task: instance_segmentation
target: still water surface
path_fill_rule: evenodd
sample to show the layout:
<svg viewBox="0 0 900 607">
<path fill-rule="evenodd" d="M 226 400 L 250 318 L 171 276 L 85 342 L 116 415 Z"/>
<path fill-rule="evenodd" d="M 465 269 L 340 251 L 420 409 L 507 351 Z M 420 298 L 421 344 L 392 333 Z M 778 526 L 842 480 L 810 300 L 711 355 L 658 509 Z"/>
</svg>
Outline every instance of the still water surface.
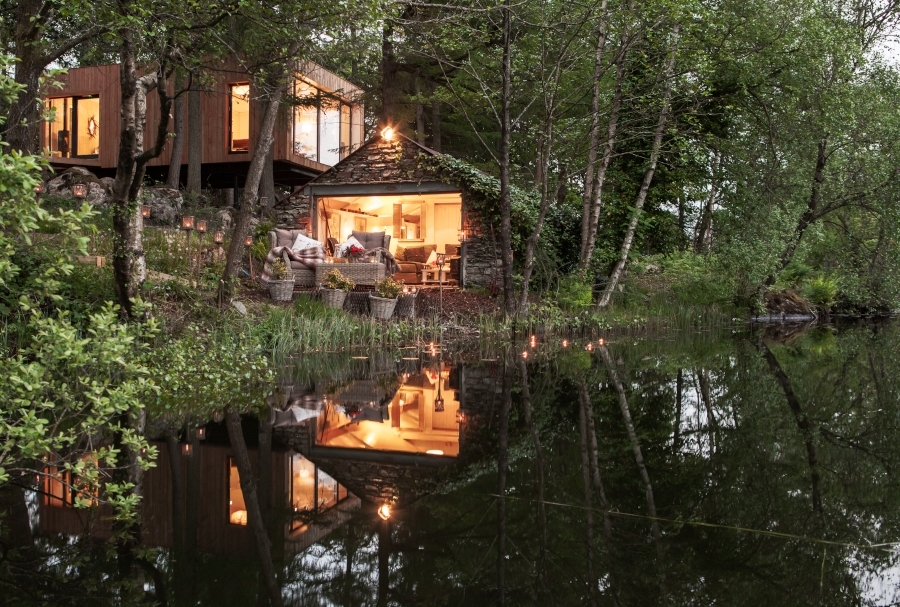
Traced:
<svg viewBox="0 0 900 607">
<path fill-rule="evenodd" d="M 741 329 L 725 334 L 611 339 L 609 343 L 534 339 L 506 348 L 455 351 L 421 350 L 304 360 L 286 369 L 262 419 L 244 419 L 244 433 L 260 487 L 276 571 L 286 604 L 295 605 L 897 605 L 900 599 L 900 495 L 896 473 L 900 465 L 900 325 L 892 322 L 823 328 Z M 163 578 L 143 581 L 174 605 L 254 605 L 261 590 L 257 553 L 224 423 L 212 423 L 172 452 L 161 442 L 159 464 L 145 479 L 144 540 Z M 37 527 L 49 546 L 87 521 L 60 500 L 35 496 Z M 376 511 L 385 505 L 391 513 L 385 522 Z"/>
</svg>

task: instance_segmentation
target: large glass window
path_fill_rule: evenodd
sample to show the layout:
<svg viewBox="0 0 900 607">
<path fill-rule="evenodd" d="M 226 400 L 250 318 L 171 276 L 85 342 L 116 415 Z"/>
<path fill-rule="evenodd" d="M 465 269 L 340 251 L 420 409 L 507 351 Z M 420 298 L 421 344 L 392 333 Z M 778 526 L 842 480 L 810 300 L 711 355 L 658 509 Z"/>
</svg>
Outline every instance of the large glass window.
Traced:
<svg viewBox="0 0 900 607">
<path fill-rule="evenodd" d="M 347 496 L 347 491 L 330 476 L 315 466 L 312 462 L 301 455 L 297 454 L 291 457 L 290 473 L 291 505 L 294 512 L 307 514 L 321 512 L 335 505 Z M 297 528 L 303 524 L 302 520 L 296 520 L 292 528 Z"/>
<path fill-rule="evenodd" d="M 93 97 L 68 97 L 47 99 L 47 107 L 51 112 L 52 118 L 47 124 L 47 146 L 52 157 L 65 158 L 90 158 L 99 156 L 100 146 L 100 98 Z"/>
<path fill-rule="evenodd" d="M 240 484 L 240 478 L 237 466 L 233 458 L 229 458 L 228 462 L 229 504 L 228 512 L 229 518 L 229 523 L 243 526 L 247 526 L 247 512 L 242 491 Z"/>
<path fill-rule="evenodd" d="M 359 106 L 352 106 L 325 95 L 314 86 L 301 80 L 296 80 L 294 92 L 296 104 L 293 113 L 293 150 L 294 154 L 328 165 L 335 165 L 360 145 L 355 127 L 362 116 Z"/>
<path fill-rule="evenodd" d="M 230 102 L 229 115 L 230 122 L 229 127 L 229 152 L 249 152 L 250 122 L 250 85 L 246 83 L 229 85 L 229 98 Z"/>
<path fill-rule="evenodd" d="M 341 124 L 340 102 L 330 99 L 323 98 L 321 102 L 319 122 L 319 162 L 332 166 L 340 161 L 341 157 L 340 148 L 341 140 L 340 136 Z"/>
<path fill-rule="evenodd" d="M 318 150 L 317 139 L 318 123 L 317 90 L 307 83 L 297 80 L 295 84 L 295 96 L 299 105 L 295 106 L 294 111 L 293 141 L 294 153 L 312 160 L 318 160 Z"/>
</svg>

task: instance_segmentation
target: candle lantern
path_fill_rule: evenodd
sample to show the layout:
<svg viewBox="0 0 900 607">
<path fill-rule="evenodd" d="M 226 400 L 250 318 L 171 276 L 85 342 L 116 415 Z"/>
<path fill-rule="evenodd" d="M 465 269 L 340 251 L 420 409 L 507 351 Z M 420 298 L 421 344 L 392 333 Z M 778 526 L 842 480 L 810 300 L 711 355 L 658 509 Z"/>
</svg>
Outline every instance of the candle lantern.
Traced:
<svg viewBox="0 0 900 607">
<path fill-rule="evenodd" d="M 199 220 L 196 224 L 196 228 L 198 232 L 202 234 L 207 232 L 207 221 L 205 220 Z"/>
<path fill-rule="evenodd" d="M 45 189 L 44 183 L 40 182 L 34 187 L 34 189 L 35 193 L 39 196 L 44 193 Z"/>
<path fill-rule="evenodd" d="M 219 245 L 223 244 L 224 240 L 224 232 L 220 231 L 216 231 L 214 234 L 214 240 L 215 244 Z"/>
<path fill-rule="evenodd" d="M 191 445 L 190 443 L 183 443 L 182 446 L 182 453 L 187 456 L 189 456 L 192 454 L 192 450 Z"/>
<path fill-rule="evenodd" d="M 194 229 L 194 216 L 183 216 L 182 218 L 181 225 L 182 229 L 190 231 Z"/>
<path fill-rule="evenodd" d="M 206 439 L 206 432 L 205 427 L 200 427 L 199 429 L 198 427 L 196 434 L 197 434 L 197 438 L 202 441 Z"/>
<path fill-rule="evenodd" d="M 141 214 L 143 218 L 149 218 L 151 215 L 151 209 L 150 205 L 142 205 L 141 208 Z"/>
<path fill-rule="evenodd" d="M 248 246 L 252 246 L 253 242 L 253 237 L 251 236 L 247 236 L 244 241 L 245 246 L 250 247 Z"/>
<path fill-rule="evenodd" d="M 72 189 L 73 195 L 77 198 L 84 198 L 87 193 L 87 186 L 84 184 L 73 184 Z"/>
<path fill-rule="evenodd" d="M 216 410 L 213 414 L 213 420 L 218 423 L 222 422 L 224 419 L 224 412 L 220 410 Z"/>
</svg>

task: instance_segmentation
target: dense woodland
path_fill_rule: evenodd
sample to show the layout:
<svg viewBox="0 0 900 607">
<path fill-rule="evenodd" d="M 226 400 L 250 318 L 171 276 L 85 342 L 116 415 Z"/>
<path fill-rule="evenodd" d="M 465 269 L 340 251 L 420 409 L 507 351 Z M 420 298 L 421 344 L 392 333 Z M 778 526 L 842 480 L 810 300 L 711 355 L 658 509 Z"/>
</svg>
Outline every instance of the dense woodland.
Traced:
<svg viewBox="0 0 900 607">
<path fill-rule="evenodd" d="M 147 162 L 184 136 L 185 124 L 146 121 L 146 98 L 157 95 L 164 116 L 187 105 L 190 118 L 216 57 L 238 55 L 265 104 L 264 133 L 284 106 L 311 103 L 288 94 L 285 84 L 297 61 L 312 59 L 364 88 L 369 135 L 390 124 L 425 145 L 459 159 L 455 169 L 496 184 L 495 206 L 481 210 L 482 229 L 496 239 L 503 266 L 501 294 L 505 316 L 517 318 L 540 301 L 562 315 L 613 307 L 624 300 L 644 302 L 656 288 L 671 304 L 721 308 L 738 315 L 763 311 L 775 294 L 789 292 L 822 312 L 883 313 L 900 309 L 900 254 L 898 66 L 892 57 L 900 7 L 894 0 L 678 0 L 564 2 L 549 0 L 443 2 L 199 0 L 1 0 L 0 5 L 0 138 L 0 315 L 4 352 L 0 368 L 0 509 L 27 519 L 24 492 L 49 464 L 71 469 L 83 483 L 84 507 L 103 485 L 102 499 L 117 508 L 116 546 L 121 570 L 153 569 L 139 546 L 138 508 L 142 469 L 153 464 L 144 433 L 148 415 L 179 430 L 188 416 L 209 416 L 197 403 L 228 403 L 235 415 L 250 408 L 244 396 L 271 381 L 271 360 L 262 354 L 277 338 L 281 320 L 240 325 L 224 323 L 209 303 L 181 293 L 189 309 L 174 322 L 147 305 L 172 296 L 146 289 L 147 261 L 139 207 Z M 48 170 L 38 150 L 40 122 L 47 118 L 40 100 L 64 68 L 114 62 L 123 66 L 120 149 L 110 210 L 51 205 L 33 192 Z M 261 137 L 255 148 L 226 262 L 220 270 L 225 292 L 235 288 L 243 247 L 265 180 L 271 137 Z M 105 234 L 112 238 L 112 272 L 102 277 L 72 263 L 94 237 Z M 200 195 L 199 173 L 190 168 L 186 190 Z M 29 551 L 34 538 L 17 536 L 3 540 Z"/>
</svg>

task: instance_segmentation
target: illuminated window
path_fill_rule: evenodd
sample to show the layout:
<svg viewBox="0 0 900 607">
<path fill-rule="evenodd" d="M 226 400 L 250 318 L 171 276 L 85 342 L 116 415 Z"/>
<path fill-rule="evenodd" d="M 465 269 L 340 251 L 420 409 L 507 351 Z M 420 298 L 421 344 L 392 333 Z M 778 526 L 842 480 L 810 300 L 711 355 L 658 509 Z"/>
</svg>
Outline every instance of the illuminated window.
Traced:
<svg viewBox="0 0 900 607">
<path fill-rule="evenodd" d="M 95 506 L 99 503 L 96 490 L 84 485 L 79 478 L 63 468 L 54 466 L 50 466 L 44 469 L 44 475 L 42 480 L 44 497 L 44 503 L 51 506 L 66 507 L 73 507 L 79 498 L 87 500 L 86 505 Z"/>
<path fill-rule="evenodd" d="M 295 96 L 299 105 L 295 106 L 294 111 L 293 140 L 294 153 L 311 160 L 318 160 L 317 132 L 318 128 L 318 110 L 316 106 L 318 102 L 318 91 L 308 83 L 299 80 L 295 81 Z"/>
<path fill-rule="evenodd" d="M 249 152 L 250 120 L 250 84 L 244 83 L 229 85 L 229 98 L 230 102 L 229 113 L 230 118 L 229 133 L 229 152 Z"/>
<path fill-rule="evenodd" d="M 47 124 L 47 146 L 52 157 L 63 158 L 91 158 L 99 156 L 100 144 L 100 101 L 98 97 L 65 97 L 47 99 L 47 109 L 51 111 L 51 119 Z"/>
<path fill-rule="evenodd" d="M 300 455 L 292 455 L 290 468 L 291 506 L 294 512 L 301 513 L 316 513 L 321 512 L 335 505 L 347 496 L 347 490 L 327 474 L 317 468 L 311 461 Z M 295 521 L 293 529 L 302 525 L 302 521 Z"/>
<path fill-rule="evenodd" d="M 229 507 L 228 512 L 230 524 L 247 526 L 247 512 L 240 484 L 240 478 L 236 463 L 233 458 L 229 458 L 228 463 L 229 493 Z"/>
<path fill-rule="evenodd" d="M 298 79 L 294 86 L 295 105 L 293 113 L 293 150 L 296 155 L 328 165 L 334 165 L 359 146 L 360 142 L 354 126 L 360 124 L 362 117 L 361 109 L 358 105 L 352 106 L 324 95 L 313 85 Z"/>
<path fill-rule="evenodd" d="M 340 161 L 340 142 L 341 121 L 340 102 L 330 99 L 322 98 L 319 121 L 319 162 L 332 166 Z"/>
</svg>

